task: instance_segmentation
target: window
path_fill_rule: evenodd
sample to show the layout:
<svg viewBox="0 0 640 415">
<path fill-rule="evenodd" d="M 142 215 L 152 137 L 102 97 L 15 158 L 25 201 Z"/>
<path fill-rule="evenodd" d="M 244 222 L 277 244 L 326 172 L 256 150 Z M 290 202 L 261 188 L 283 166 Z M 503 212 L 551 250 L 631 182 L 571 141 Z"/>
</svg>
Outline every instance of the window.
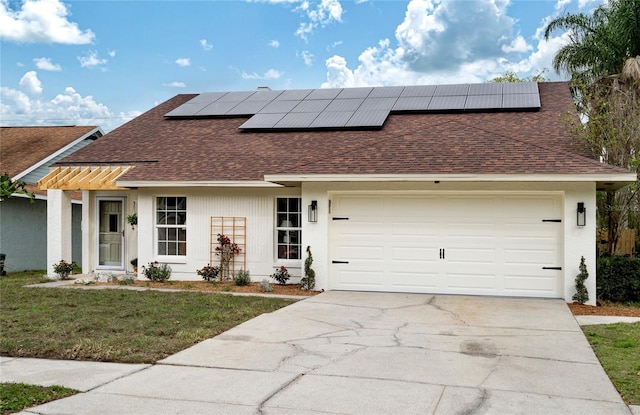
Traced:
<svg viewBox="0 0 640 415">
<path fill-rule="evenodd" d="M 157 255 L 176 256 L 186 256 L 186 197 L 157 197 L 156 202 Z"/>
<path fill-rule="evenodd" d="M 301 198 L 277 198 L 276 205 L 276 215 L 277 255 L 278 259 L 301 259 Z"/>
</svg>

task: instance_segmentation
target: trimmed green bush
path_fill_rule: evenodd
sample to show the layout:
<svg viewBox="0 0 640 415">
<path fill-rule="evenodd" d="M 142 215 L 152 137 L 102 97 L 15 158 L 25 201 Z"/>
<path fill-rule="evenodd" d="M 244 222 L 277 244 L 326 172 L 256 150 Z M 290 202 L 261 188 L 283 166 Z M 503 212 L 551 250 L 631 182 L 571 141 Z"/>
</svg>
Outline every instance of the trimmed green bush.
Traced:
<svg viewBox="0 0 640 415">
<path fill-rule="evenodd" d="M 599 257 L 597 263 L 597 299 L 604 300 L 616 302 L 636 302 L 640 301 L 640 258 L 615 256 L 611 257 Z"/>
<path fill-rule="evenodd" d="M 250 272 L 248 271 L 240 270 L 233 276 L 233 280 L 236 286 L 245 286 L 250 284 L 251 282 Z"/>
</svg>

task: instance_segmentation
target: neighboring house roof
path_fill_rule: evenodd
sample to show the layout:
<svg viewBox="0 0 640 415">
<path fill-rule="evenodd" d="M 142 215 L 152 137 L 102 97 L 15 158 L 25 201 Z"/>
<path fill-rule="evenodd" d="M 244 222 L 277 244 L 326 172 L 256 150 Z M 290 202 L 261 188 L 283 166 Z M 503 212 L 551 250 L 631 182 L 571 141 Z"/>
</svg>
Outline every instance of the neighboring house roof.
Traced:
<svg viewBox="0 0 640 415">
<path fill-rule="evenodd" d="M 103 135 L 102 129 L 95 126 L 28 126 L 26 127 L 0 127 L 0 174 L 7 173 L 14 179 L 25 180 L 24 177 L 32 171 L 44 164 L 51 164 L 69 154 L 66 150 L 77 149 L 81 147 L 78 143 L 89 144 L 81 142 L 88 138 L 97 138 Z M 40 176 L 32 180 L 28 180 L 28 183 L 36 183 Z M 44 170 L 45 175 L 48 170 Z"/>
<path fill-rule="evenodd" d="M 568 120 L 578 121 L 577 115 L 567 83 L 539 83 L 540 110 L 516 110 L 412 112 L 408 113 L 391 112 L 380 128 L 291 129 L 287 130 L 270 129 L 244 130 L 240 128 L 252 115 L 173 118 L 166 115 L 198 95 L 177 95 L 110 133 L 106 137 L 64 159 L 59 165 L 108 165 L 135 166 L 130 171 L 118 178 L 118 182 L 186 182 L 263 181 L 266 176 L 311 175 L 531 175 L 624 174 L 628 171 L 601 163 L 570 137 Z"/>
</svg>

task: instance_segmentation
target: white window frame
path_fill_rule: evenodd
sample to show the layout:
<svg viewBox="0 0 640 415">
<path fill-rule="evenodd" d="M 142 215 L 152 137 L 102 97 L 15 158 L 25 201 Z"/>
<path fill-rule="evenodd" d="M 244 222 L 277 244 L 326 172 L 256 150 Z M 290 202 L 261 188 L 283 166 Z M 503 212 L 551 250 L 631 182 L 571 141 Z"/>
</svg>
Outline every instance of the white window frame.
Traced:
<svg viewBox="0 0 640 415">
<path fill-rule="evenodd" d="M 153 220 L 154 226 L 154 252 L 159 262 L 168 263 L 185 263 L 188 253 L 188 231 L 187 227 L 188 219 L 188 198 L 183 195 L 156 195 L 154 201 L 154 216 Z M 158 234 L 159 229 L 183 229 L 185 233 L 185 238 L 184 242 L 185 246 L 185 255 L 176 254 L 174 255 L 168 253 L 160 254 L 159 245 L 160 242 Z M 185 216 L 184 224 L 158 224 L 159 202 L 159 198 L 173 198 L 177 199 L 181 198 L 185 198 L 185 209 L 181 210 L 169 211 L 165 209 L 164 212 L 184 212 Z M 180 243 L 180 240 L 177 240 L 173 243 Z M 176 237 L 178 234 L 176 231 Z"/>
<path fill-rule="evenodd" d="M 274 256 L 276 263 L 291 264 L 298 264 L 302 259 L 302 222 L 303 218 L 302 203 L 302 198 L 298 196 L 279 196 L 275 198 L 275 207 L 274 212 L 275 216 L 274 221 L 275 226 L 274 237 L 274 245 L 275 247 Z M 279 242 L 279 235 L 280 231 L 298 231 L 299 239 L 296 243 L 286 242 Z M 298 226 L 287 226 L 279 220 L 279 214 L 291 214 L 293 213 L 299 215 Z M 279 252 L 284 243 L 289 248 L 298 246 L 298 258 L 280 258 Z M 295 212 L 289 210 L 289 199 L 297 199 L 299 203 L 299 211 Z M 287 199 L 287 212 L 278 211 L 278 201 L 281 199 Z"/>
</svg>

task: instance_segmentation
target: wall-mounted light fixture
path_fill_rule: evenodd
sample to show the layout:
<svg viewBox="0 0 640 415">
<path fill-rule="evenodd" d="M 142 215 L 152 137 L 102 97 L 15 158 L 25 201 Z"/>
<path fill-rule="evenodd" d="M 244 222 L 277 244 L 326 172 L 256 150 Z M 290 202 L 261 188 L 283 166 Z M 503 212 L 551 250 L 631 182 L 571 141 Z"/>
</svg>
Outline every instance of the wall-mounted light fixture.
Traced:
<svg viewBox="0 0 640 415">
<path fill-rule="evenodd" d="M 577 226 L 585 226 L 586 224 L 586 209 L 583 202 L 578 202 L 577 205 Z"/>
<path fill-rule="evenodd" d="M 318 212 L 317 213 L 318 208 L 316 200 L 312 200 L 311 203 L 308 208 L 308 221 L 313 223 L 317 222 Z"/>
</svg>

